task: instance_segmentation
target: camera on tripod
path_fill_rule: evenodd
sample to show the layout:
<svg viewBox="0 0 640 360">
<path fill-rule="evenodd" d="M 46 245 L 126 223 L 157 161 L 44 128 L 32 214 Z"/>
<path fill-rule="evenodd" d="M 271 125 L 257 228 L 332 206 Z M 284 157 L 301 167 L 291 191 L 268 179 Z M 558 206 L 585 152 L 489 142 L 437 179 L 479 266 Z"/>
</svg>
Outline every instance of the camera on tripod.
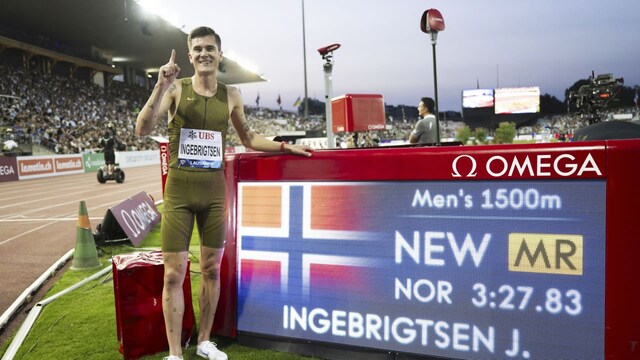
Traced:
<svg viewBox="0 0 640 360">
<path fill-rule="evenodd" d="M 624 79 L 620 78 L 616 79 L 611 73 L 595 76 L 593 70 L 588 84 L 582 85 L 577 92 L 573 91 L 569 92 L 569 101 L 575 103 L 580 112 L 581 116 L 588 119 L 590 124 L 596 123 L 602 120 L 606 117 L 606 109 L 608 105 L 618 94 L 620 90 L 620 86 L 624 84 Z"/>
</svg>

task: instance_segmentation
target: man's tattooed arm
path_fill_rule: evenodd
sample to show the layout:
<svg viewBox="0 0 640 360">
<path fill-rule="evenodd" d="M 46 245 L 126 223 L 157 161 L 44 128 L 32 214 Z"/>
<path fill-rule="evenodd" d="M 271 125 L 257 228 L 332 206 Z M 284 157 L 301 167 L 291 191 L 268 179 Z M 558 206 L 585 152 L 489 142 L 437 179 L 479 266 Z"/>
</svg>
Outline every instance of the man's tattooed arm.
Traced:
<svg viewBox="0 0 640 360">
<path fill-rule="evenodd" d="M 156 86 L 147 102 L 138 115 L 136 122 L 136 127 L 135 131 L 138 136 L 150 134 L 160 121 L 165 121 L 168 117 L 168 111 L 173 105 L 176 93 L 178 89 L 175 84 L 171 84 L 165 93 L 162 91 L 159 86 Z"/>
</svg>

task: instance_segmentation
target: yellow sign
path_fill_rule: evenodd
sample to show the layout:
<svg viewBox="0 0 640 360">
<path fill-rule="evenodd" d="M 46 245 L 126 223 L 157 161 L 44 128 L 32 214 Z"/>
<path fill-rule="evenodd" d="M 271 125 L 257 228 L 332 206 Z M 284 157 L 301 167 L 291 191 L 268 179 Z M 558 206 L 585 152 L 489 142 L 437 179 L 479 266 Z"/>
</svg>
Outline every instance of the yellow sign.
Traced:
<svg viewBox="0 0 640 360">
<path fill-rule="evenodd" d="M 583 275 L 583 235 L 553 234 L 517 233 L 511 233 L 509 236 L 509 260 L 509 271 L 572 275 Z"/>
</svg>

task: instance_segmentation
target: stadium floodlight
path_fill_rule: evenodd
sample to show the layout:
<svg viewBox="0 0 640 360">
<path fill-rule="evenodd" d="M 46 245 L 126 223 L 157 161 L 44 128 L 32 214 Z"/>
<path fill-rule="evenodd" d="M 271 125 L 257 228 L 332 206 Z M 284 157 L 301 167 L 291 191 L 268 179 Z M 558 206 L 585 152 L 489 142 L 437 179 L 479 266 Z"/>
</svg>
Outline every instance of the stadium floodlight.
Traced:
<svg viewBox="0 0 640 360">
<path fill-rule="evenodd" d="M 333 51 L 337 50 L 342 45 L 335 43 L 333 44 L 319 48 L 318 51 L 325 63 L 323 65 L 325 76 L 325 100 L 326 122 L 327 143 L 328 148 L 335 148 L 334 134 L 332 128 L 332 107 L 331 103 L 332 95 L 332 78 L 333 56 Z"/>
<path fill-rule="evenodd" d="M 435 108 L 437 143 L 439 146 L 440 142 L 439 112 L 438 100 L 436 61 L 436 45 L 438 32 L 445 30 L 445 23 L 442 14 L 436 9 L 428 9 L 422 15 L 420 23 L 420 27 L 422 31 L 429 34 L 430 36 L 433 52 L 433 61 L 434 83 L 434 96 Z"/>
<path fill-rule="evenodd" d="M 258 66 L 248 60 L 232 52 L 227 53 L 226 51 L 224 55 L 227 59 L 228 59 L 233 61 L 237 63 L 239 66 L 245 70 L 254 74 L 261 74 L 260 70 L 259 70 Z"/>
<path fill-rule="evenodd" d="M 174 27 L 184 32 L 185 26 L 176 16 L 171 10 L 154 0 L 135 0 L 143 9 L 150 13 L 158 16 L 166 21 Z M 126 8 L 126 1 L 125 6 Z"/>
</svg>

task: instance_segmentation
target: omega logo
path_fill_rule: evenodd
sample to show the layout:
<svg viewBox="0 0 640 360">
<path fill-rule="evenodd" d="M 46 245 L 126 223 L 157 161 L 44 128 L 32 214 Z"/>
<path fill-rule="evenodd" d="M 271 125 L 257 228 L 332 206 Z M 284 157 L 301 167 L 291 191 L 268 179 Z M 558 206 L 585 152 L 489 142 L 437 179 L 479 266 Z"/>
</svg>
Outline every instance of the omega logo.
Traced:
<svg viewBox="0 0 640 360">
<path fill-rule="evenodd" d="M 485 168 L 486 173 L 492 177 L 502 177 L 525 176 L 546 177 L 557 175 L 564 177 L 575 175 L 580 176 L 586 173 L 594 173 L 599 176 L 603 175 L 592 155 L 589 153 L 584 160 L 579 160 L 570 154 L 561 154 L 553 157 L 549 154 L 527 155 L 523 157 L 514 156 L 513 158 L 508 158 L 498 155 L 493 156 L 486 161 Z M 477 160 L 471 155 L 464 154 L 456 157 L 452 163 L 452 177 L 456 177 L 472 178 L 477 176 Z"/>
<path fill-rule="evenodd" d="M 458 170 L 458 161 L 462 158 L 466 158 L 470 160 L 471 164 L 471 168 L 467 175 L 464 177 L 474 177 L 478 174 L 476 173 L 477 163 L 475 159 L 469 155 L 464 154 L 466 155 L 461 155 L 455 158 L 452 164 L 453 173 L 452 174 L 453 177 L 462 177 Z"/>
</svg>

